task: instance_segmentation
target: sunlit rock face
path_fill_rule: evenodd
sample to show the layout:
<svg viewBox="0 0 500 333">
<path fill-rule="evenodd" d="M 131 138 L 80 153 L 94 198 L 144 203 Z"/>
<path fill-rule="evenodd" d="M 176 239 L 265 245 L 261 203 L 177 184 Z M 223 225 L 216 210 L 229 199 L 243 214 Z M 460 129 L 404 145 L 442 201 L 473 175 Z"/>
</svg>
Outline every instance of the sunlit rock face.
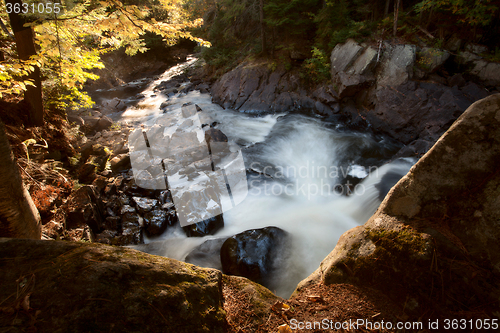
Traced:
<svg viewBox="0 0 500 333">
<path fill-rule="evenodd" d="M 500 288 L 491 282 L 500 279 L 500 224 L 500 210 L 498 189 L 500 185 L 500 159 L 500 93 L 474 103 L 451 127 L 431 149 L 389 193 L 377 211 L 365 225 L 350 230 L 341 237 L 336 247 L 322 263 L 319 269 L 299 285 L 297 291 L 315 281 L 322 281 L 326 284 L 352 282 L 378 288 L 404 303 L 409 313 L 417 314 L 429 309 L 435 314 L 445 310 L 462 311 L 472 308 L 479 308 L 492 315 L 498 308 L 500 297 Z"/>
</svg>

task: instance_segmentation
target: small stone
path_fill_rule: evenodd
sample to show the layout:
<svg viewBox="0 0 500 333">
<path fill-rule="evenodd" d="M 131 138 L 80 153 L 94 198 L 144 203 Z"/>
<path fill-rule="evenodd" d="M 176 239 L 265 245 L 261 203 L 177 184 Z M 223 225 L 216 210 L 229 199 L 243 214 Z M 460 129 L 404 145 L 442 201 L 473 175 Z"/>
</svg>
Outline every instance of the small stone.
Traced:
<svg viewBox="0 0 500 333">
<path fill-rule="evenodd" d="M 166 230 L 168 223 L 167 217 L 168 213 L 165 210 L 157 209 L 152 211 L 145 214 L 144 219 L 145 230 L 149 236 L 157 236 L 162 234 Z"/>
<path fill-rule="evenodd" d="M 158 200 L 134 196 L 132 198 L 137 208 L 140 213 L 145 213 L 151 211 L 154 207 L 158 205 Z"/>
</svg>

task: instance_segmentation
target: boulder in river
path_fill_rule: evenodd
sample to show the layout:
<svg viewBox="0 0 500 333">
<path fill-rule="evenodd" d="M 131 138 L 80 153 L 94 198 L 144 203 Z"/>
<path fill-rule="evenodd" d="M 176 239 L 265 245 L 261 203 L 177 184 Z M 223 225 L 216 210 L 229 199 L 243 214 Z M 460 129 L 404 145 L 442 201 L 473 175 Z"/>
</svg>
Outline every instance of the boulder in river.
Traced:
<svg viewBox="0 0 500 333">
<path fill-rule="evenodd" d="M 157 236 L 162 234 L 166 230 L 167 226 L 173 224 L 171 221 L 176 219 L 175 211 L 168 212 L 164 210 L 160 209 L 155 209 L 146 213 L 143 218 L 144 220 L 144 224 L 145 230 L 149 236 Z"/>
<path fill-rule="evenodd" d="M 222 266 L 220 256 L 221 247 L 227 238 L 223 237 L 224 238 L 209 239 L 204 242 L 189 252 L 185 259 L 186 262 L 202 267 L 208 267 L 217 269 L 222 270 Z"/>
<path fill-rule="evenodd" d="M 220 251 L 222 269 L 225 274 L 236 275 L 246 277 L 253 281 L 265 284 L 270 279 L 275 267 L 275 260 L 284 252 L 288 233 L 281 229 L 276 227 L 267 227 L 265 228 L 248 230 L 228 238 L 223 244 Z"/>
</svg>

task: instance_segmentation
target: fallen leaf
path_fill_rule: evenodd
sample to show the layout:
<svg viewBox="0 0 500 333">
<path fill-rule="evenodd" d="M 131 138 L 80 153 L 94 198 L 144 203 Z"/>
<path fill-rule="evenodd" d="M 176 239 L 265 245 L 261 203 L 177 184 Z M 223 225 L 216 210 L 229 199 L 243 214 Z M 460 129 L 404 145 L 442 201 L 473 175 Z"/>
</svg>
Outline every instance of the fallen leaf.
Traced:
<svg viewBox="0 0 500 333">
<path fill-rule="evenodd" d="M 316 302 L 322 302 L 324 301 L 322 297 L 317 295 L 308 295 L 310 296 L 306 296 L 309 301 Z"/>
<path fill-rule="evenodd" d="M 290 306 L 282 302 L 278 301 L 272 306 L 272 310 L 279 312 L 285 312 L 289 310 L 290 308 Z"/>
<path fill-rule="evenodd" d="M 278 327 L 278 333 L 292 333 L 292 331 L 288 324 L 283 324 Z"/>
</svg>

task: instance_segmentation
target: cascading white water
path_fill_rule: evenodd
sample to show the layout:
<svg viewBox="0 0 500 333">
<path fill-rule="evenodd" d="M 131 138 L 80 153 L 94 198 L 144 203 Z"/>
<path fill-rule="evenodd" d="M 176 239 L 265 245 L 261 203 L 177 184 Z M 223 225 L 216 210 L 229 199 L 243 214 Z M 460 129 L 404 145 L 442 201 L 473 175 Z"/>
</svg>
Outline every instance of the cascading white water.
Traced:
<svg viewBox="0 0 500 333">
<path fill-rule="evenodd" d="M 349 229 L 362 224 L 373 214 L 392 183 L 408 171 L 413 163 L 398 161 L 381 166 L 387 160 L 386 145 L 383 141 L 374 139 L 371 135 L 339 130 L 314 118 L 295 114 L 268 115 L 256 117 L 248 114 L 225 109 L 211 103 L 210 96 L 196 91 L 171 97 L 165 112 L 174 118 L 182 104 L 189 102 L 196 104 L 202 109 L 207 123 L 217 122 L 216 127 L 224 132 L 232 145 L 238 145 L 242 149 L 249 178 L 249 194 L 241 204 L 224 213 L 224 228 L 215 235 L 201 238 L 187 238 L 180 227 L 171 227 L 161 236 L 154 239 L 145 238 L 145 245 L 135 246 L 146 252 L 183 260 L 192 249 L 208 239 L 231 236 L 246 230 L 272 226 L 278 227 L 288 232 L 291 236 L 287 253 L 278 259 L 283 261 L 270 288 L 280 296 L 288 297 L 298 283 L 316 269 L 329 252 L 333 250 L 341 234 Z M 167 97 L 161 97 L 151 89 L 170 75 L 165 74 L 142 93 L 147 97 L 138 105 L 114 116 L 115 119 L 137 125 L 142 124 L 153 125 L 163 113 L 158 107 Z M 346 180 L 365 177 L 357 186 L 348 186 Z"/>
</svg>

